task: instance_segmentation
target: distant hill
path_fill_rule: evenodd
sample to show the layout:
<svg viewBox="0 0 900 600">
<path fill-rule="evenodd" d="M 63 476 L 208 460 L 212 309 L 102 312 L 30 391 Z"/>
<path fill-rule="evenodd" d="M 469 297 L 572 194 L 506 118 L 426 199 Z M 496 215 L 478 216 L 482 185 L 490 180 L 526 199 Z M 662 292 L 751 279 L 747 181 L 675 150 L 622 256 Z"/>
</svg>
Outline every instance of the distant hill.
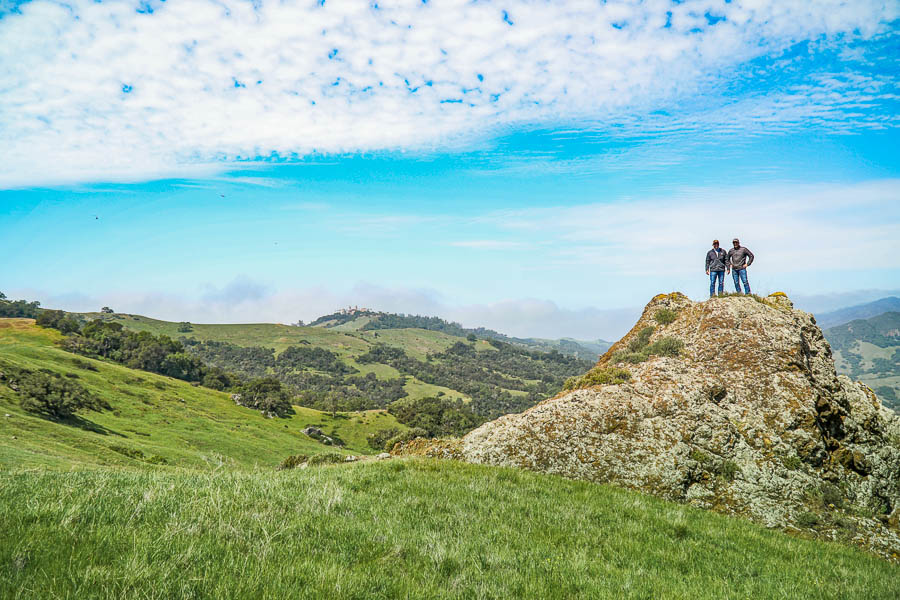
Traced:
<svg viewBox="0 0 900 600">
<path fill-rule="evenodd" d="M 894 297 L 887 297 L 872 302 L 848 307 L 820 314 L 815 315 L 817 323 L 822 329 L 826 329 L 847 323 L 854 320 L 865 319 L 883 314 L 887 312 L 896 312 L 900 311 L 900 298 Z"/>
<path fill-rule="evenodd" d="M 838 372 L 862 381 L 874 389 L 885 404 L 892 407 L 896 410 L 900 410 L 900 312 L 888 312 L 866 319 L 859 319 L 825 330 L 824 333 L 832 348 Z"/>
<path fill-rule="evenodd" d="M 439 332 L 451 336 L 464 338 L 470 336 L 487 339 L 494 339 L 536 350 L 549 351 L 555 350 L 563 354 L 593 361 L 610 347 L 612 343 L 601 339 L 590 341 L 575 340 L 570 338 L 554 339 L 512 337 L 484 327 L 466 328 L 459 323 L 447 321 L 439 317 L 388 313 L 363 309 L 361 310 L 344 310 L 322 316 L 311 322 L 310 326 L 327 328 L 345 331 L 371 331 L 405 329 L 420 329 Z"/>
<path fill-rule="evenodd" d="M 163 321 L 138 315 L 118 313 L 81 313 L 72 315 L 85 322 L 95 320 L 118 324 L 129 330 L 167 336 L 184 344 L 186 351 L 206 364 L 247 379 L 273 376 L 292 390 L 296 404 L 320 410 L 394 410 L 403 415 L 440 411 L 426 399 L 439 398 L 445 407 L 457 402 L 465 406 L 450 411 L 472 412 L 461 421 L 442 415 L 437 421 L 464 429 L 474 427 L 482 420 L 525 409 L 559 392 L 567 378 L 583 374 L 596 359 L 598 354 L 584 348 L 578 352 L 586 357 L 579 358 L 566 341 L 534 340 L 530 346 L 467 333 L 464 338 L 437 330 L 454 326 L 437 318 L 393 315 L 378 327 L 366 328 L 369 318 L 386 315 L 367 311 L 348 320 L 341 312 L 320 318 L 317 326 L 293 326 L 277 324 L 199 324 Z M 432 329 L 407 327 L 385 328 L 389 325 L 406 325 L 419 323 Z"/>
</svg>

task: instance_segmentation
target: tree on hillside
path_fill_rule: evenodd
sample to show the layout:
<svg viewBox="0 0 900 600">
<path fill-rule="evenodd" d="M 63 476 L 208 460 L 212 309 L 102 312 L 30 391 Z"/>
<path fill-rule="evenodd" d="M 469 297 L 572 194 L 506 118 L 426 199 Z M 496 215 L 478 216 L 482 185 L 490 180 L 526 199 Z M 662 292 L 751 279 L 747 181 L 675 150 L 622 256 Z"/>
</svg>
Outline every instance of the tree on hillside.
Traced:
<svg viewBox="0 0 900 600">
<path fill-rule="evenodd" d="M 21 318 L 36 318 L 41 312 L 39 301 L 28 302 L 24 300 L 17 300 L 13 301 L 5 299 L 0 299 L 0 317 Z"/>
<path fill-rule="evenodd" d="M 178 327 L 177 330 L 179 333 L 184 333 L 191 332 L 192 330 L 192 324 L 189 322 L 180 322 Z"/>
<path fill-rule="evenodd" d="M 7 297 L 6 296 L 3 292 L 0 292 L 0 300 L 6 300 Z"/>
<path fill-rule="evenodd" d="M 68 316 L 64 311 L 58 310 L 44 310 L 36 317 L 36 324 L 42 327 L 55 328 L 64 334 L 77 333 L 80 329 L 80 324 L 75 318 Z"/>
<path fill-rule="evenodd" d="M 109 405 L 91 394 L 81 385 L 56 373 L 46 373 L 17 369 L 7 374 L 7 378 L 21 397 L 21 407 L 31 413 L 41 414 L 54 419 L 62 419 L 70 417 L 77 411 L 84 408 L 95 410 L 110 409 Z"/>
<path fill-rule="evenodd" d="M 105 307 L 102 307 L 100 312 L 104 314 L 114 314 L 114 310 L 107 306 L 103 306 Z"/>
<path fill-rule="evenodd" d="M 280 381 L 272 377 L 262 377 L 250 381 L 239 387 L 240 401 L 242 405 L 259 410 L 265 414 L 282 417 L 293 414 L 290 393 L 282 386 Z"/>
</svg>

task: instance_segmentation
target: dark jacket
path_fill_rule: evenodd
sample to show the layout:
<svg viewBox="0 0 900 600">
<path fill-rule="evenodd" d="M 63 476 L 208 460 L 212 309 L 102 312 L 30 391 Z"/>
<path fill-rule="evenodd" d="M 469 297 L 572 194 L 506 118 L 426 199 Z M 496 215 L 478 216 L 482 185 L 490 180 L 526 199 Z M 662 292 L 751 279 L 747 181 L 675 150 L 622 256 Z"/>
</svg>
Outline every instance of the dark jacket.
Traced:
<svg viewBox="0 0 900 600">
<path fill-rule="evenodd" d="M 726 261 L 727 257 L 726 252 L 721 248 L 716 249 L 711 249 L 706 256 L 706 265 L 705 269 L 712 272 L 725 271 L 726 269 Z"/>
<path fill-rule="evenodd" d="M 729 250 L 727 255 L 728 259 L 728 263 L 733 270 L 740 270 L 752 264 L 754 257 L 753 253 L 748 249 L 742 246 L 736 249 L 733 248 Z"/>
</svg>

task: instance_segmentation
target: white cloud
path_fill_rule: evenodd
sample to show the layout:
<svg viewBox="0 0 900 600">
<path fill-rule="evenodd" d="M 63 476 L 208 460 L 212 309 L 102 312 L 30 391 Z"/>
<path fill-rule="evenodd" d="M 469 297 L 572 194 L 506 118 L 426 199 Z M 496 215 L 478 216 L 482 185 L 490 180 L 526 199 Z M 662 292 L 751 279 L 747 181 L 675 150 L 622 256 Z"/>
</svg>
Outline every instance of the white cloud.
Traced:
<svg viewBox="0 0 900 600">
<path fill-rule="evenodd" d="M 805 272 L 826 272 L 847 269 L 865 270 L 875 268 L 886 258 L 900 253 L 900 179 L 845 184 L 775 185 L 738 188 L 690 188 L 665 198 L 652 198 L 629 202 L 611 202 L 495 212 L 482 216 L 481 223 L 545 244 L 549 265 L 581 265 L 605 275 L 690 276 L 700 269 L 704 251 L 715 237 L 727 248 L 734 236 L 758 255 L 757 264 L 771 276 Z"/>
<path fill-rule="evenodd" d="M 300 319 L 307 322 L 342 307 L 357 305 L 390 312 L 441 317 L 471 327 L 487 327 L 516 337 L 572 337 L 580 339 L 616 339 L 627 331 L 640 313 L 640 307 L 607 310 L 595 308 L 565 309 L 548 300 L 512 299 L 490 304 L 455 304 L 434 289 L 392 288 L 361 282 L 350 289 L 338 290 L 320 287 L 300 289 L 275 290 L 242 275 L 224 286 L 207 286 L 207 291 L 195 297 L 170 293 L 113 291 L 96 296 L 79 293 L 50 293 L 32 289 L 11 290 L 7 293 L 12 298 L 39 299 L 43 306 L 79 312 L 98 311 L 101 306 L 109 306 L 118 312 L 143 315 L 165 320 L 201 323 L 250 323 L 269 322 L 292 323 Z"/>
<path fill-rule="evenodd" d="M 2 187 L 88 180 L 139 180 L 153 177 L 210 175 L 225 162 L 277 155 L 282 157 L 389 149 L 454 148 L 518 123 L 589 121 L 608 124 L 670 106 L 714 85 L 742 64 L 808 39 L 820 44 L 875 37 L 900 15 L 897 3 L 876 1 L 736 0 L 730 3 L 688 0 L 683 3 L 575 0 L 566 2 L 435 0 L 384 0 L 376 3 L 344 1 L 264 2 L 195 0 L 178 2 L 74 0 L 68 3 L 35 0 L 0 18 L 0 137 L 4 140 L 0 173 Z M 753 122 L 777 130 L 783 123 L 854 118 L 865 126 L 891 126 L 895 119 L 880 113 L 870 118 L 865 112 L 893 83 L 866 76 L 849 82 L 838 75 L 752 102 L 753 112 L 738 103 L 728 108 L 702 107 L 723 130 Z M 665 127 L 693 127 L 697 113 Z M 706 15 L 726 17 L 712 25 Z M 513 26 L 501 18 L 505 9 Z"/>
</svg>

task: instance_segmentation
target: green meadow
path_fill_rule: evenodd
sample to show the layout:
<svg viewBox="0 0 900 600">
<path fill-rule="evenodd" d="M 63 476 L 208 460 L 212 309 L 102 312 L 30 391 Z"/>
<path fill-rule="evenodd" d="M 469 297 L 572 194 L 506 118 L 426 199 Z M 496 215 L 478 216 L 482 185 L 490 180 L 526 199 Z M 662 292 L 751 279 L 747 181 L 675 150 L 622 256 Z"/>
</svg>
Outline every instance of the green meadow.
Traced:
<svg viewBox="0 0 900 600">
<path fill-rule="evenodd" d="M 899 568 L 875 557 L 844 546 L 792 537 L 747 522 L 610 487 L 514 470 L 424 459 L 395 459 L 288 471 L 259 470 L 247 473 L 220 467 L 199 472 L 155 468 L 143 471 L 107 468 L 74 471 L 14 470 L 0 473 L 0 597 L 13 599 L 80 598 L 343 598 L 347 599 L 408 598 L 780 598 L 897 598 Z"/>
</svg>

